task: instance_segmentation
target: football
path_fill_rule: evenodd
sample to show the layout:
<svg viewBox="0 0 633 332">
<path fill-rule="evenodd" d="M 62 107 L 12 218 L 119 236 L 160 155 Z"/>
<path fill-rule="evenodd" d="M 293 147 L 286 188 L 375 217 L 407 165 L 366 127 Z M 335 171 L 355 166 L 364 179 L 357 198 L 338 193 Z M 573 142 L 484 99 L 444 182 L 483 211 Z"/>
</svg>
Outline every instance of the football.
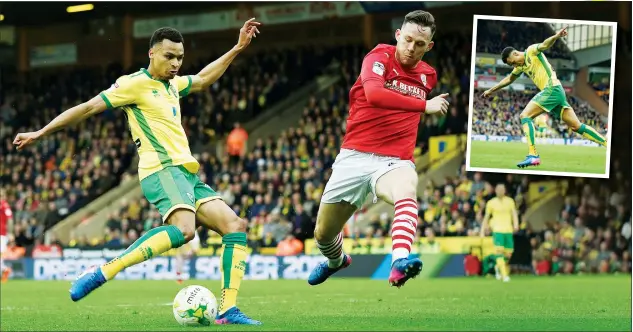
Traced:
<svg viewBox="0 0 633 332">
<path fill-rule="evenodd" d="M 173 301 L 173 313 L 176 320 L 180 325 L 187 326 L 200 326 L 198 325 L 209 326 L 214 322 L 217 312 L 217 299 L 209 289 L 198 285 L 190 285 L 180 290 Z"/>
</svg>

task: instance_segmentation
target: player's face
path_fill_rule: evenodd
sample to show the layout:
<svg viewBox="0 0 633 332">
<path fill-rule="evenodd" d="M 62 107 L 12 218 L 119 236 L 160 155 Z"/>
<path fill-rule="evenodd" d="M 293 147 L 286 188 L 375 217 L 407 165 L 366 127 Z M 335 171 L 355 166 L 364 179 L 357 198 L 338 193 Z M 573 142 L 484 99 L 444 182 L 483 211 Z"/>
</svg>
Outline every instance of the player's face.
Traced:
<svg viewBox="0 0 633 332">
<path fill-rule="evenodd" d="M 508 56 L 507 61 L 508 64 L 515 67 L 520 66 L 522 66 L 524 63 L 524 58 L 522 55 L 522 53 L 515 50 Z"/>
<path fill-rule="evenodd" d="M 430 27 L 426 27 L 411 23 L 407 23 L 400 29 L 396 30 L 396 37 L 397 43 L 396 47 L 398 60 L 403 66 L 408 67 L 416 65 L 421 59 L 425 53 L 431 50 L 434 44 L 432 40 L 431 30 Z"/>
<path fill-rule="evenodd" d="M 496 195 L 500 197 L 504 196 L 506 191 L 505 186 L 503 185 L 497 185 L 495 189 Z"/>
<path fill-rule="evenodd" d="M 165 79 L 171 79 L 175 77 L 182 64 L 184 56 L 184 47 L 182 43 L 176 43 L 166 39 L 161 42 L 156 44 L 150 51 L 150 58 L 156 74 Z"/>
</svg>

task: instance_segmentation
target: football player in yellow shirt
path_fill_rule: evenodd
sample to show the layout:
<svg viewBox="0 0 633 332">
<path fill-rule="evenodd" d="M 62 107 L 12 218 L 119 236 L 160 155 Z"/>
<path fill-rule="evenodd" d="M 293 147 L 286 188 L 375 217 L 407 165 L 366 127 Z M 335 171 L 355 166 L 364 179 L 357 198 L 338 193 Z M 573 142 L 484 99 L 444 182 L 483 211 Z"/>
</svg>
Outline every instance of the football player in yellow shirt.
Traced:
<svg viewBox="0 0 633 332">
<path fill-rule="evenodd" d="M 495 188 L 496 197 L 491 199 L 486 203 L 485 214 L 481 229 L 481 237 L 485 237 L 485 231 L 489 225 L 490 227 L 497 257 L 496 262 L 504 282 L 510 281 L 508 263 L 514 248 L 513 233 L 519 230 L 519 221 L 516 206 L 514 200 L 510 197 L 506 196 L 506 189 L 504 184 L 500 183 Z"/>
<path fill-rule="evenodd" d="M 550 63 L 542 52 L 552 47 L 557 40 L 567 35 L 566 27 L 539 44 L 534 44 L 528 47 L 525 51 L 521 52 L 511 47 L 506 47 L 502 52 L 501 57 L 503 62 L 514 67 L 510 74 L 493 87 L 483 92 L 482 97 L 487 98 L 497 91 L 511 84 L 524 73 L 531 79 L 540 91 L 526 106 L 520 115 L 522 127 L 529 146 L 529 152 L 524 161 L 518 163 L 517 167 L 522 168 L 540 165 L 541 161 L 535 147 L 535 130 L 533 119 L 545 111 L 555 118 L 561 119 L 574 131 L 586 138 L 602 146 L 606 147 L 608 141 L 593 128 L 580 122 L 571 106 L 567 101 L 564 89 Z"/>
<path fill-rule="evenodd" d="M 161 28 L 155 31 L 150 40 L 149 51 L 149 66 L 129 75 L 122 76 L 109 88 L 90 100 L 64 112 L 39 131 L 18 134 L 13 142 L 19 150 L 59 130 L 82 121 L 107 109 L 118 108 L 126 113 L 131 133 L 139 153 L 139 180 L 145 197 L 159 209 L 165 225 L 149 230 L 118 257 L 101 266 L 89 269 L 80 275 L 70 288 L 71 300 L 77 301 L 116 276 L 122 270 L 183 245 L 193 239 L 197 223 L 215 231 L 223 236 L 221 295 L 216 324 L 241 324 L 258 325 L 262 323 L 246 316 L 236 306 L 238 291 L 245 272 L 246 248 L 246 221 L 238 217 L 216 192 L 198 178 L 199 164 L 191 153 L 186 135 L 181 123 L 179 99 L 190 93 L 203 91 L 220 78 L 237 55 L 243 51 L 257 34 L 260 23 L 253 18 L 245 22 L 240 31 L 238 42 L 232 49 L 194 75 L 182 76 L 177 75 L 184 58 L 184 40 L 180 32 L 172 28 Z"/>
</svg>

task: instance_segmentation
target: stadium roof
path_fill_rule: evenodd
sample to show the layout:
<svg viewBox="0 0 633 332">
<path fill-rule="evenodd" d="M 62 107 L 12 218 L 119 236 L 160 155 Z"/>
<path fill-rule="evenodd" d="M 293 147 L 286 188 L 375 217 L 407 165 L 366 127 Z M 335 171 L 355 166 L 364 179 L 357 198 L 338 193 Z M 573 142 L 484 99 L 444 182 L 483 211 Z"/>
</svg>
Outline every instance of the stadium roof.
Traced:
<svg viewBox="0 0 633 332">
<path fill-rule="evenodd" d="M 83 21 L 111 16 L 121 16 L 128 14 L 135 16 L 146 16 L 150 14 L 156 14 L 179 13 L 203 10 L 225 9 L 229 7 L 235 7 L 237 2 L 159 2 L 155 3 L 145 2 L 92 2 L 88 1 L 76 2 L 10 2 L 1 1 L 0 6 L 0 14 L 4 15 L 4 20 L 0 23 L 17 26 L 34 25 L 49 25 L 54 23 Z M 67 7 L 90 3 L 94 5 L 94 10 L 70 14 L 66 12 Z"/>
</svg>

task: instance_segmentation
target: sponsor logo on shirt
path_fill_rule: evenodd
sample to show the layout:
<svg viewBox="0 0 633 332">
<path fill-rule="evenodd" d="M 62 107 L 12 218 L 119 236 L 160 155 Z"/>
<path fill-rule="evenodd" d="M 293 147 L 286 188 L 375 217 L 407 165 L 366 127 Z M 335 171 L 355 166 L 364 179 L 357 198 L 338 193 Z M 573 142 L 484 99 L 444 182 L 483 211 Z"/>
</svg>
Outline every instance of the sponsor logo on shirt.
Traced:
<svg viewBox="0 0 633 332">
<path fill-rule="evenodd" d="M 405 95 L 409 95 L 421 99 L 426 99 L 426 92 L 421 88 L 416 86 L 412 86 L 396 80 L 386 81 L 384 85 L 385 88 L 393 90 Z"/>
</svg>

